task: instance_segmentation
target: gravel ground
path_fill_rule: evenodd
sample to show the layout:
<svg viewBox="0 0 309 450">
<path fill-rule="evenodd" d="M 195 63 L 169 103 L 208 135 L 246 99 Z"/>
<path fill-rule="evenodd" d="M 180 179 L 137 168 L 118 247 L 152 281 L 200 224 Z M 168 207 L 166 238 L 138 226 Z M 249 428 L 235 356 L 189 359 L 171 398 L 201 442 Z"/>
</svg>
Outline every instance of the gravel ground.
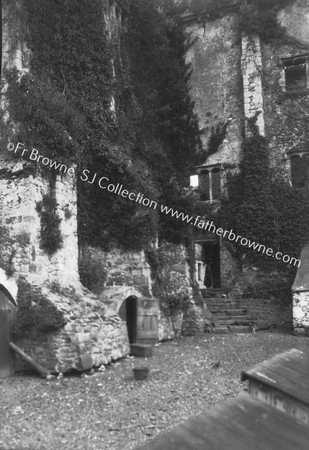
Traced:
<svg viewBox="0 0 309 450">
<path fill-rule="evenodd" d="M 164 343 L 154 348 L 154 356 L 147 361 L 151 371 L 147 381 L 134 381 L 132 373 L 132 366 L 145 362 L 137 358 L 126 358 L 110 366 L 105 370 L 81 376 L 66 376 L 59 380 L 48 381 L 32 376 L 20 376 L 0 381 L 0 450 L 129 450 L 184 421 L 189 417 L 237 395 L 245 386 L 240 380 L 240 372 L 247 369 L 277 353 L 293 348 L 309 351 L 309 339 L 297 337 L 281 332 L 258 332 L 254 334 L 217 335 L 207 335 Z"/>
</svg>

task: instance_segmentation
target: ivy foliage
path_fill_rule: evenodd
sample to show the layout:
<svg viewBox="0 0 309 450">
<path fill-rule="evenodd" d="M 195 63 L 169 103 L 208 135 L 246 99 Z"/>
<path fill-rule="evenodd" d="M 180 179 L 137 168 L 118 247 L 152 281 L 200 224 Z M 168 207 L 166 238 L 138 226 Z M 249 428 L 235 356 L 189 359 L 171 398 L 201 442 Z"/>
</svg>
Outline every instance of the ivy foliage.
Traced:
<svg viewBox="0 0 309 450">
<path fill-rule="evenodd" d="M 282 38 L 284 34 L 284 29 L 278 20 L 277 16 L 279 11 L 293 2 L 293 0 L 191 0 L 189 10 L 194 14 L 201 23 L 205 23 L 223 17 L 228 14 L 235 13 L 237 16 L 237 24 L 239 31 L 250 34 L 255 33 L 259 34 L 264 41 L 268 41 L 277 38 Z"/>
<path fill-rule="evenodd" d="M 219 213 L 216 220 L 226 229 L 233 229 L 234 233 L 263 245 L 267 248 L 272 248 L 275 253 L 279 251 L 283 254 L 298 259 L 303 246 L 309 239 L 309 196 L 307 191 L 293 188 L 283 180 L 273 177 L 269 167 L 268 148 L 267 141 L 255 131 L 252 136 L 245 140 L 240 173 L 228 176 L 228 198 L 223 199 Z M 274 258 L 266 258 L 264 254 L 235 243 L 234 250 L 239 259 L 267 271 L 271 269 L 282 271 L 288 270 L 288 264 L 280 263 Z"/>
<path fill-rule="evenodd" d="M 189 286 L 186 279 L 177 267 L 179 263 L 179 256 L 175 251 L 171 245 L 165 242 L 166 243 L 161 243 L 161 246 L 155 249 L 149 249 L 146 254 L 154 275 L 154 283 L 153 292 L 156 297 L 160 299 L 160 308 L 170 316 L 173 317 L 178 313 L 183 312 L 187 309 L 190 303 L 191 294 Z"/>
<path fill-rule="evenodd" d="M 61 220 L 56 210 L 57 205 L 56 200 L 53 193 L 48 193 L 43 196 L 42 201 L 38 202 L 36 208 L 40 216 L 41 223 L 40 244 L 41 248 L 50 256 L 54 254 L 58 250 L 62 247 L 63 241 L 60 229 L 60 224 Z"/>
<path fill-rule="evenodd" d="M 99 188 L 96 183 L 89 184 L 95 173 L 108 177 L 111 183 L 119 184 L 154 201 L 165 203 L 171 198 L 180 198 L 185 189 L 190 169 L 202 160 L 198 123 L 189 94 L 190 68 L 184 58 L 190 44 L 182 22 L 183 4 L 176 5 L 168 0 L 138 0 L 131 3 L 126 25 L 121 27 L 113 22 L 106 26 L 104 3 L 100 0 L 82 1 L 30 0 L 25 3 L 25 40 L 30 52 L 30 70 L 22 76 L 15 71 L 5 74 L 8 81 L 9 114 L 13 124 L 19 123 L 17 139 L 27 146 L 36 148 L 47 157 L 68 164 L 76 163 L 78 172 L 89 169 L 89 183 L 78 179 L 78 230 L 80 242 L 105 248 L 114 243 L 130 248 L 142 247 L 159 234 L 172 236 L 178 224 L 167 221 L 157 213 Z"/>
</svg>

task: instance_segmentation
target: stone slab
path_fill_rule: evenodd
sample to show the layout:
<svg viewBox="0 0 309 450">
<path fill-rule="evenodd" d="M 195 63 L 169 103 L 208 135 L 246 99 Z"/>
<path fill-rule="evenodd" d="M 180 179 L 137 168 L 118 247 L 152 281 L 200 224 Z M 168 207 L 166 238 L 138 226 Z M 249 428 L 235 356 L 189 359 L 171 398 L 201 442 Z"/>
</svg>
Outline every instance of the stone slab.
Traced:
<svg viewBox="0 0 309 450">
<path fill-rule="evenodd" d="M 233 325 L 235 326 L 229 326 L 229 332 L 234 333 L 251 333 L 252 331 L 251 327 L 249 326 L 239 326 Z"/>
</svg>

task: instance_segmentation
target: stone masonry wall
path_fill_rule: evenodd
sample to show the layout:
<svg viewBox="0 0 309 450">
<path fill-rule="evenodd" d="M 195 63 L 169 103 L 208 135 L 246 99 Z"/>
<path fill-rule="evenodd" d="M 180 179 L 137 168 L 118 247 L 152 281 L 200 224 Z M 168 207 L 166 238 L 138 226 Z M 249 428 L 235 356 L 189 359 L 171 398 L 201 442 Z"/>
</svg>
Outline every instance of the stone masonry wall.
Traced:
<svg viewBox="0 0 309 450">
<path fill-rule="evenodd" d="M 235 283 L 239 275 L 240 271 L 240 265 L 238 261 L 233 257 L 227 247 L 229 245 L 220 237 L 220 265 L 221 287 L 224 290 L 230 290 Z"/>
<path fill-rule="evenodd" d="M 297 291 L 293 293 L 293 323 L 294 333 L 298 335 L 304 335 L 309 336 L 309 291 Z"/>
<path fill-rule="evenodd" d="M 244 109 L 245 119 L 245 126 L 246 134 L 250 136 L 250 129 L 248 124 L 248 120 L 256 116 L 256 125 L 258 126 L 259 132 L 263 137 L 265 135 L 264 110 L 262 91 L 262 57 L 259 36 L 255 35 L 250 36 L 242 35 L 242 51 L 241 62 L 243 82 Z"/>
<path fill-rule="evenodd" d="M 229 164 L 233 166 L 238 165 L 241 155 L 241 148 L 243 124 L 243 111 L 241 77 L 241 51 L 234 26 L 235 17 L 229 16 L 206 24 L 205 31 L 201 25 L 193 25 L 187 28 L 196 41 L 187 54 L 187 61 L 191 63 L 193 71 L 191 79 L 191 95 L 195 103 L 195 110 L 199 119 L 200 130 L 206 128 L 206 132 L 202 137 L 204 150 L 206 151 L 211 127 L 221 121 L 225 122 L 230 119 L 226 137 L 218 152 L 208 157 L 207 164 Z"/>
<path fill-rule="evenodd" d="M 280 12 L 279 18 L 286 31 L 287 35 L 291 36 L 291 40 L 275 41 L 262 45 L 263 69 L 263 91 L 265 114 L 265 125 L 266 135 L 269 141 L 271 166 L 275 173 L 290 181 L 291 173 L 289 151 L 305 150 L 307 146 L 308 134 L 306 130 L 305 122 L 298 119 L 309 112 L 309 105 L 307 92 L 290 93 L 286 92 L 284 69 L 281 58 L 291 57 L 309 52 L 302 45 L 298 45 L 295 39 L 309 46 L 309 2 L 298 0 Z"/>
<path fill-rule="evenodd" d="M 256 325 L 258 329 L 266 329 L 274 327 L 287 326 L 291 328 L 292 326 L 293 315 L 291 302 L 283 302 L 279 299 L 263 298 L 241 298 L 239 301 L 240 306 L 247 309 L 247 316 L 252 318 L 252 322 Z"/>
<path fill-rule="evenodd" d="M 164 340 L 171 339 L 181 334 L 186 335 L 193 335 L 203 332 L 208 325 L 211 314 L 200 296 L 197 283 L 192 278 L 194 275 L 190 264 L 193 264 L 187 248 L 183 245 L 177 245 L 169 243 L 161 243 L 158 248 L 154 249 L 149 257 L 152 270 L 153 291 L 155 295 L 159 300 L 159 311 L 158 330 L 159 340 Z"/>
<path fill-rule="evenodd" d="M 96 265 L 98 272 L 98 287 L 93 286 L 94 291 L 101 297 L 108 311 L 118 313 L 123 301 L 134 292 L 138 300 L 137 313 L 140 319 L 151 316 L 157 319 L 157 339 L 162 340 L 172 339 L 179 333 L 192 334 L 204 331 L 205 325 L 210 314 L 203 302 L 198 306 L 196 302 L 196 296 L 193 291 L 189 264 L 189 256 L 186 248 L 182 245 L 164 244 L 154 249 L 147 258 L 144 252 L 131 252 L 114 249 L 107 252 L 91 247 L 86 248 L 81 251 L 81 260 L 88 263 L 91 271 L 92 264 Z M 166 306 L 166 295 L 174 297 L 180 304 L 182 296 L 186 297 L 187 307 L 185 313 L 181 310 L 171 315 Z M 101 284 L 99 279 L 104 280 Z"/>
<path fill-rule="evenodd" d="M 240 308 L 247 308 L 247 316 L 251 317 L 252 323 L 256 324 L 260 329 L 264 329 L 275 326 L 287 325 L 291 326 L 293 321 L 292 298 L 290 287 L 290 282 L 286 279 L 286 275 L 283 275 L 276 272 L 272 272 L 267 274 L 263 273 L 256 269 L 248 267 L 243 267 L 243 269 L 234 283 L 234 285 L 229 295 L 238 302 Z"/>
<path fill-rule="evenodd" d="M 116 248 L 112 249 L 107 252 L 97 248 L 88 247 L 81 249 L 80 254 L 81 258 L 80 263 L 82 280 L 88 281 L 87 286 L 100 297 L 106 309 L 109 313 L 119 315 L 119 312 L 126 299 L 133 296 L 137 299 L 136 343 L 155 343 L 158 339 L 158 331 L 159 309 L 158 300 L 153 294 L 152 290 L 151 269 L 149 265 L 144 251 L 124 251 Z M 91 279 L 88 275 L 95 273 L 95 277 Z M 122 317 L 123 323 L 126 328 L 125 317 Z"/>
<path fill-rule="evenodd" d="M 87 265 L 91 271 L 95 265 L 98 271 L 98 279 L 93 281 L 94 285 L 91 287 L 96 291 L 95 281 L 98 281 L 98 293 L 101 293 L 102 289 L 119 286 L 128 286 L 137 288 L 143 294 L 148 296 L 152 295 L 151 276 L 151 270 L 146 257 L 145 252 L 141 251 L 132 252 L 128 251 L 124 251 L 114 248 L 108 251 L 104 251 L 94 247 L 80 248 L 80 259 L 83 268 L 87 273 Z"/>
<path fill-rule="evenodd" d="M 74 180 L 71 176 L 57 177 L 54 191 L 57 204 L 57 213 L 61 219 L 60 229 L 63 240 L 63 247 L 50 257 L 40 247 L 41 222 L 36 206 L 49 191 L 49 182 L 40 172 L 40 168 L 30 167 L 24 162 L 8 157 L 7 145 L 2 134 L 2 143 L 0 155 L 0 223 L 7 230 L 2 236 L 0 252 L 6 257 L 1 260 L 6 269 L 10 269 L 19 286 L 18 306 L 12 339 L 37 361 L 53 371 L 67 371 L 74 368 L 81 370 L 89 368 L 94 365 L 104 364 L 128 354 L 129 346 L 127 328 L 117 313 L 107 312 L 104 306 L 105 300 L 94 295 L 82 286 L 79 279 L 78 264 L 76 189 Z M 23 15 L 14 14 L 14 8 L 20 9 L 23 5 L 22 1 L 3 2 L 3 28 L 2 69 L 17 69 L 21 77 L 28 72 L 29 53 L 22 39 L 21 28 L 18 17 Z M 4 113 L 4 120 L 8 123 L 5 94 L 6 84 L 3 78 L 2 105 Z M 17 130 L 18 124 L 13 125 Z"/>
<path fill-rule="evenodd" d="M 273 40 L 267 43 L 261 42 L 257 36 L 242 36 L 241 45 L 237 39 L 237 32 L 232 28 L 235 24 L 233 16 L 225 17 L 206 24 L 205 29 L 196 25 L 189 26 L 189 30 L 197 40 L 188 53 L 188 61 L 192 63 L 193 71 L 191 93 L 200 122 L 200 128 L 207 127 L 214 117 L 226 119 L 233 118 L 227 129 L 227 135 L 219 150 L 205 161 L 205 165 L 222 164 L 223 168 L 238 167 L 242 157 L 241 150 L 244 131 L 249 134 L 248 119 L 256 117 L 260 133 L 266 136 L 270 150 L 270 162 L 274 176 L 280 176 L 287 181 L 291 181 L 290 150 L 303 151 L 307 149 L 308 133 L 304 120 L 299 120 L 300 115 L 306 118 L 309 112 L 309 104 L 307 92 L 294 94 L 286 92 L 284 68 L 281 59 L 307 53 L 309 42 L 309 5 L 307 0 L 296 0 L 279 12 L 279 18 L 290 39 Z M 257 295 L 250 301 L 250 289 L 255 289 L 245 266 L 242 272 L 233 256 L 222 242 L 221 248 L 221 266 L 222 288 L 236 292 L 240 283 L 242 288 L 241 296 L 246 291 L 243 302 L 247 301 L 249 310 L 255 315 L 269 323 L 292 322 L 291 303 L 279 297 L 269 298 L 265 294 Z M 266 274 L 261 282 L 271 291 L 278 280 L 271 284 Z M 209 134 L 205 133 L 203 142 L 206 151 Z M 282 279 L 282 286 L 287 284 Z"/>
<path fill-rule="evenodd" d="M 60 230 L 63 240 L 62 248 L 50 257 L 41 249 L 40 244 L 41 227 L 40 218 L 36 208 L 43 195 L 49 192 L 48 181 L 40 176 L 24 176 L 20 173 L 18 177 L 13 175 L 0 179 L 0 214 L 1 222 L 9 232 L 13 243 L 12 253 L 13 257 L 12 262 L 13 269 L 20 275 L 27 275 L 28 279 L 36 283 L 52 282 L 54 278 L 59 284 L 69 285 L 79 282 L 78 273 L 77 222 L 76 193 L 73 178 L 57 178 L 55 192 L 57 204 L 57 213 L 61 219 Z"/>
<path fill-rule="evenodd" d="M 187 61 L 191 64 L 193 71 L 191 79 L 191 96 L 195 103 L 195 111 L 199 120 L 199 128 L 206 130 L 202 137 L 203 148 L 205 152 L 205 165 L 221 164 L 221 188 L 225 190 L 227 173 L 237 171 L 242 155 L 242 146 L 244 126 L 243 96 L 241 66 L 241 49 L 237 32 L 235 28 L 235 16 L 228 16 L 205 24 L 205 29 L 200 25 L 190 25 L 187 30 L 196 41 L 187 54 Z M 221 277 L 222 287 L 230 287 L 238 273 L 238 264 L 222 240 L 220 244 Z M 211 155 L 206 159 L 208 144 L 212 126 L 229 121 L 225 138 L 217 152 Z"/>
<path fill-rule="evenodd" d="M 13 339 L 28 354 L 45 367 L 55 372 L 65 372 L 73 369 L 82 370 L 108 363 L 129 354 L 129 345 L 127 331 L 125 324 L 118 315 L 107 312 L 103 301 L 99 301 L 97 297 L 85 289 L 81 289 L 54 287 L 53 291 L 46 287 L 28 283 L 25 279 L 19 279 L 19 288 L 17 317 L 13 330 Z M 16 367 L 21 368 L 20 364 Z"/>
<path fill-rule="evenodd" d="M 40 239 L 41 225 L 36 206 L 48 189 L 48 182 L 39 176 L 24 176 L 19 173 L 17 177 L 1 178 L 0 183 L 1 187 L 0 198 L 1 222 L 8 231 L 13 244 L 7 243 L 12 253 L 11 266 L 19 286 L 17 318 L 13 340 L 38 362 L 54 371 L 67 371 L 73 368 L 83 370 L 95 365 L 106 364 L 129 353 L 129 345 L 126 325 L 117 314 L 106 310 L 104 305 L 107 301 L 92 294 L 80 284 L 78 270 L 78 259 L 75 187 L 72 178 L 57 179 L 55 191 L 57 202 L 57 211 L 61 219 L 60 228 L 63 239 L 63 247 L 52 256 L 47 256 L 40 247 Z"/>
</svg>

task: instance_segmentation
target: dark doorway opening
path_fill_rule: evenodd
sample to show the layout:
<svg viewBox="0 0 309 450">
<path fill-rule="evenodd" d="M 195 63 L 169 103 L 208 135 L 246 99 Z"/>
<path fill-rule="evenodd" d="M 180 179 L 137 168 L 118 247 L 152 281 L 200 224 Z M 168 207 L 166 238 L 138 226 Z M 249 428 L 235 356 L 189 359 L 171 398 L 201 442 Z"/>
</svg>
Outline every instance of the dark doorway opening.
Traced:
<svg viewBox="0 0 309 450">
<path fill-rule="evenodd" d="M 220 259 L 220 247 L 219 240 L 213 241 L 196 242 L 195 247 L 196 260 L 200 263 L 196 265 L 198 270 L 197 277 L 200 285 L 202 281 L 202 284 L 207 288 L 221 288 Z"/>
<path fill-rule="evenodd" d="M 130 344 L 136 343 L 137 327 L 137 298 L 134 296 L 130 296 L 123 302 L 119 310 L 119 315 L 122 319 L 126 321 L 127 328 L 128 332 L 128 336 Z"/>
<path fill-rule="evenodd" d="M 137 313 L 137 298 L 133 296 L 132 296 L 126 299 L 126 320 L 128 331 L 128 335 L 130 344 L 136 342 L 136 335 Z"/>
</svg>

